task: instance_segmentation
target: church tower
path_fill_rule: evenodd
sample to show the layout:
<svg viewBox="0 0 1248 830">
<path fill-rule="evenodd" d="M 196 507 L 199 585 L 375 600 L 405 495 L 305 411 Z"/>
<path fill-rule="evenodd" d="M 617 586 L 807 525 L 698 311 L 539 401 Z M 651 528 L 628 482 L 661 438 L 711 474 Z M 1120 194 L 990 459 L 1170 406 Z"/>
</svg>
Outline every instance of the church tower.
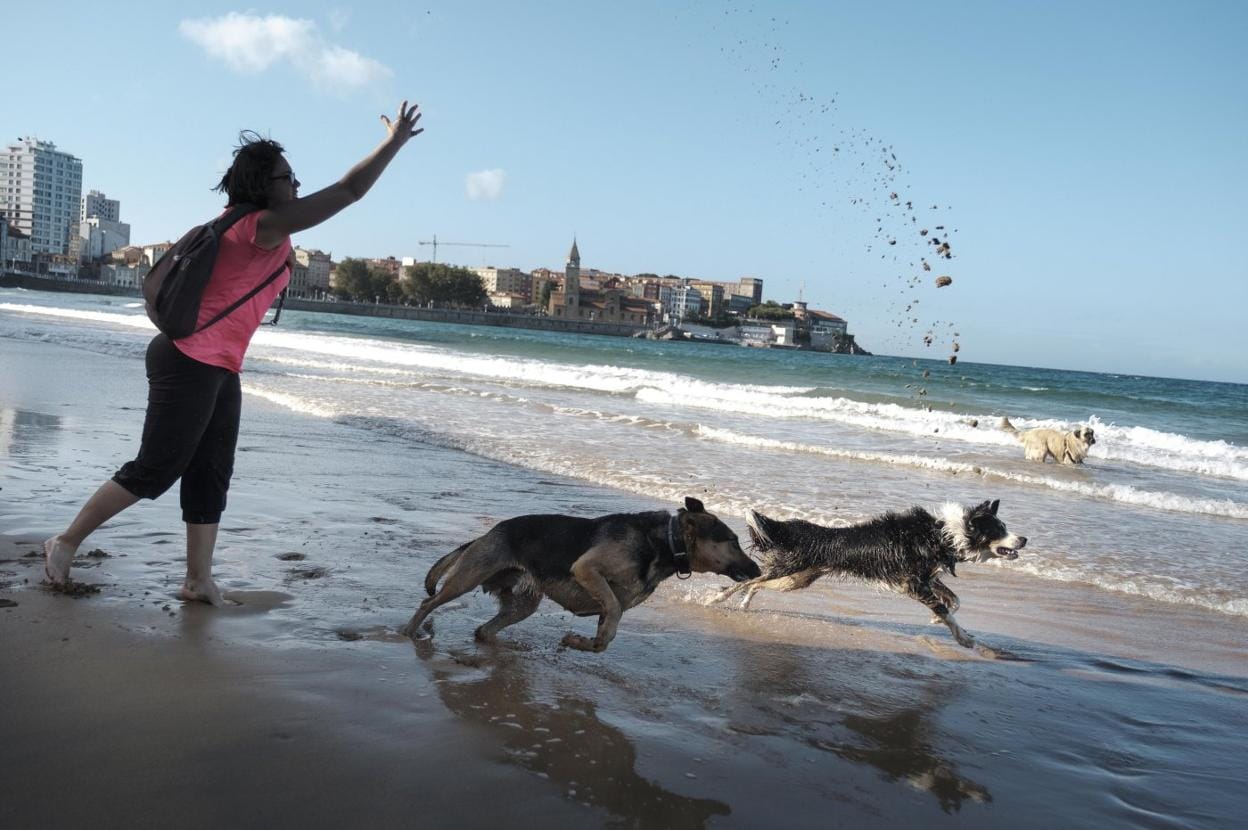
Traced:
<svg viewBox="0 0 1248 830">
<path fill-rule="evenodd" d="M 579 318 L 580 314 L 579 310 L 580 290 L 579 282 L 580 272 L 580 256 L 575 237 L 574 238 L 565 267 L 564 296 L 567 317 Z"/>
</svg>

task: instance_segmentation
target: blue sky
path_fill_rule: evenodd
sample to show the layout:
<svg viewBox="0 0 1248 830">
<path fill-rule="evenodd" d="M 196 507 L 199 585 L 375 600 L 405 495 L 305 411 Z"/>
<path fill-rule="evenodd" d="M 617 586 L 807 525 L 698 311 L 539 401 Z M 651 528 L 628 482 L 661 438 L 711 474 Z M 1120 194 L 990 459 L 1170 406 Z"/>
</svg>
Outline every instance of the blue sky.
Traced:
<svg viewBox="0 0 1248 830">
<path fill-rule="evenodd" d="M 242 127 L 282 140 L 306 192 L 335 180 L 381 138 L 378 116 L 406 96 L 422 103 L 426 132 L 409 145 L 365 201 L 295 241 L 343 256 L 427 256 L 426 239 L 507 244 L 503 249 L 441 248 L 438 258 L 467 264 L 561 267 L 574 232 L 586 267 L 726 280 L 762 276 L 768 299 L 796 299 L 842 314 L 865 346 L 877 352 L 944 358 L 956 331 L 963 360 L 1248 382 L 1248 338 L 1240 319 L 1248 307 L 1248 49 L 1248 4 L 1238 3 L 708 3 L 291 3 L 253 7 L 208 1 L 187 14 L 161 4 L 49 3 L 5 9 L 6 66 L 22 68 L 0 111 L 0 136 L 37 135 L 84 160 L 84 185 L 119 199 L 136 243 L 173 238 L 219 209 L 211 190 Z M 951 242 L 953 259 L 934 258 L 932 237 Z M 932 279 L 948 274 L 954 284 L 937 290 Z"/>
</svg>

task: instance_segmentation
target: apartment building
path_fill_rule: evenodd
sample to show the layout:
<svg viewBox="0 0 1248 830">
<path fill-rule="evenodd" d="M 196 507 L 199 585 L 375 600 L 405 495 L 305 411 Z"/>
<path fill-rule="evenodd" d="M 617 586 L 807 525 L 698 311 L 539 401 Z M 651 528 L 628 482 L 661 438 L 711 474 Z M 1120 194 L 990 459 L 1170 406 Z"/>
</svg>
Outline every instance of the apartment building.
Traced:
<svg viewBox="0 0 1248 830">
<path fill-rule="evenodd" d="M 321 297 L 330 290 L 330 277 L 333 266 L 331 255 L 317 249 L 294 248 L 296 266 L 292 273 L 289 294 L 296 297 Z"/>
<path fill-rule="evenodd" d="M 69 255 L 71 237 L 76 235 L 82 200 L 82 163 L 80 159 L 57 149 L 55 143 L 27 137 L 7 146 L 0 156 L 0 210 L 14 226 L 30 237 L 32 253 Z"/>
<path fill-rule="evenodd" d="M 533 276 L 515 268 L 500 268 L 492 266 L 484 266 L 470 269 L 480 277 L 486 293 L 492 295 L 512 295 L 528 298 L 532 293 Z"/>
</svg>

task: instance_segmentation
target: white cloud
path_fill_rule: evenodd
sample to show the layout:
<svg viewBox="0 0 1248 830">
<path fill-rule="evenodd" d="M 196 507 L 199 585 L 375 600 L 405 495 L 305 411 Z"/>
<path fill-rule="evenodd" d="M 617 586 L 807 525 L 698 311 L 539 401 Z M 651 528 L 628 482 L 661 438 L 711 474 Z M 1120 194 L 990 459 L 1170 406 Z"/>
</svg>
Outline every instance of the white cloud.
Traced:
<svg viewBox="0 0 1248 830">
<path fill-rule="evenodd" d="M 350 17 L 351 13 L 349 9 L 343 9 L 335 8 L 330 11 L 328 16 L 331 27 L 335 32 L 340 32 L 346 25 Z"/>
<path fill-rule="evenodd" d="M 232 12 L 220 17 L 181 21 L 178 28 L 181 34 L 204 49 L 209 56 L 222 61 L 233 71 L 243 74 L 259 73 L 284 60 L 321 90 L 339 93 L 355 90 L 391 76 L 391 70 L 377 61 L 327 41 L 320 35 L 315 22 L 276 15 L 261 17 L 251 13 Z"/>
<path fill-rule="evenodd" d="M 466 178 L 466 187 L 467 197 L 471 200 L 482 200 L 493 201 L 500 198 L 506 178 L 506 174 L 504 170 L 498 168 L 470 173 Z"/>
</svg>

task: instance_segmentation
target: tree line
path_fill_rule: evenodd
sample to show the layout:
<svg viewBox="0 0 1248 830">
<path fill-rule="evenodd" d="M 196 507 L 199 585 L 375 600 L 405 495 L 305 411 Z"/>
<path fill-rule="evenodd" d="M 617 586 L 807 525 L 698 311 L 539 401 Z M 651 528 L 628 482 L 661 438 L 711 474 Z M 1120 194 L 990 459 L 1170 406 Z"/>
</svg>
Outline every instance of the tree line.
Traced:
<svg viewBox="0 0 1248 830">
<path fill-rule="evenodd" d="M 400 277 L 388 270 L 370 264 L 363 260 L 347 258 L 338 263 L 335 269 L 333 291 L 337 297 L 362 302 L 384 302 L 392 304 L 432 305 L 446 307 L 482 307 L 487 301 L 487 295 L 481 279 L 476 273 L 466 268 L 438 263 L 421 262 L 404 268 Z"/>
<path fill-rule="evenodd" d="M 340 298 L 363 302 L 383 302 L 392 304 L 433 305 L 443 307 L 481 307 L 487 303 L 487 295 L 480 276 L 467 268 L 439 263 L 421 262 L 404 268 L 401 276 L 396 276 L 390 271 L 359 259 L 348 258 L 337 264 L 334 275 L 333 293 Z M 750 308 L 746 316 L 750 318 L 779 320 L 792 319 L 794 314 L 792 305 L 768 301 Z M 721 312 L 718 319 L 710 319 L 704 315 L 694 315 L 689 321 L 717 327 L 736 325 L 738 319 Z M 553 284 L 546 283 L 538 300 L 540 309 L 547 307 Z M 659 278 L 653 274 L 639 274 L 638 277 Z"/>
</svg>

